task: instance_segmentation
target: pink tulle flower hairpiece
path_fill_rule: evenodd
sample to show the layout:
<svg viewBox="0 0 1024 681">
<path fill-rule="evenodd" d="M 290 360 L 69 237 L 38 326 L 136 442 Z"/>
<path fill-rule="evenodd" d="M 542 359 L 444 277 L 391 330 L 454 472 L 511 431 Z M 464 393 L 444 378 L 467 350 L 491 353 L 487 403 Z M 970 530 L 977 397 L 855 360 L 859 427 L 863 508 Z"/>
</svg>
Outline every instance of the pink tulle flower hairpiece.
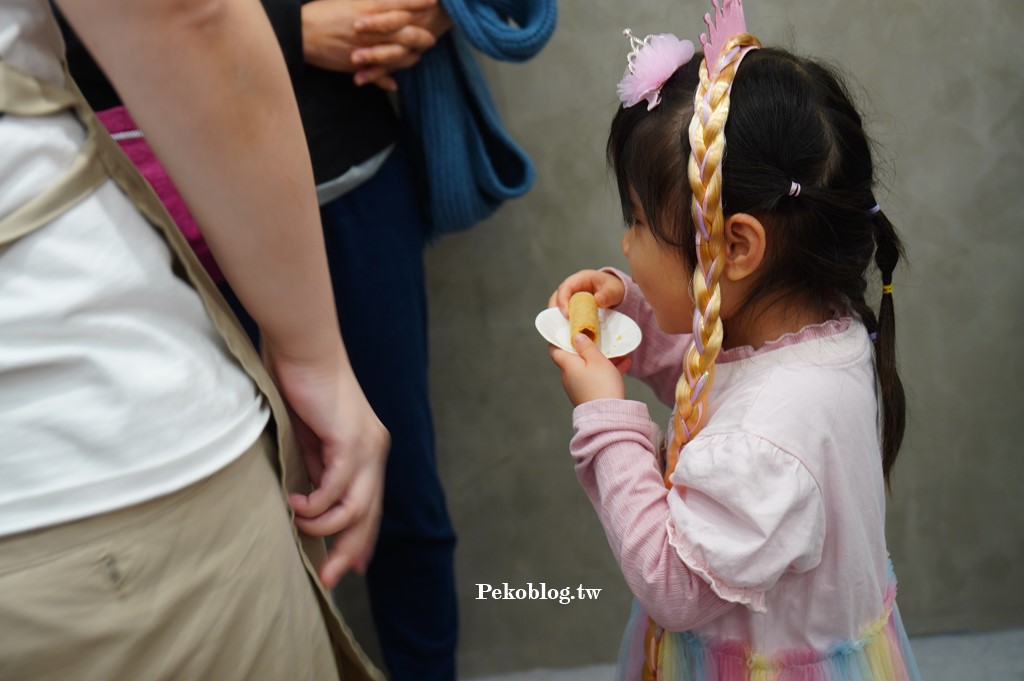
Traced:
<svg viewBox="0 0 1024 681">
<path fill-rule="evenodd" d="M 650 35 L 639 41 L 628 27 L 623 34 L 629 38 L 632 49 L 628 57 L 628 65 L 623 77 L 616 88 L 624 108 L 629 108 L 644 100 L 648 101 L 647 111 L 652 110 L 660 104 L 662 86 L 679 67 L 689 62 L 696 52 L 693 43 L 688 40 L 682 40 L 671 34 Z"/>
</svg>

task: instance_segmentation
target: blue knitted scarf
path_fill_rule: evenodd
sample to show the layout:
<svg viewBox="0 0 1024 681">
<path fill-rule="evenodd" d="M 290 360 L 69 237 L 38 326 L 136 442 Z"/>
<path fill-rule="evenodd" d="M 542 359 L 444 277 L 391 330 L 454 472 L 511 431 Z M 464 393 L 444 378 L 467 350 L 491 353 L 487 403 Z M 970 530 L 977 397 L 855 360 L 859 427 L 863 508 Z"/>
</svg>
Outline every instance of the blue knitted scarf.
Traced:
<svg viewBox="0 0 1024 681">
<path fill-rule="evenodd" d="M 539 52 L 555 30 L 557 14 L 556 0 L 441 0 L 455 26 L 427 51 L 415 67 L 396 73 L 403 115 L 420 152 L 421 177 L 425 177 L 427 206 L 432 236 L 463 230 L 491 215 L 504 200 L 524 194 L 534 182 L 535 170 L 529 156 L 506 132 L 470 46 L 491 57 L 503 61 L 524 61 Z"/>
</svg>

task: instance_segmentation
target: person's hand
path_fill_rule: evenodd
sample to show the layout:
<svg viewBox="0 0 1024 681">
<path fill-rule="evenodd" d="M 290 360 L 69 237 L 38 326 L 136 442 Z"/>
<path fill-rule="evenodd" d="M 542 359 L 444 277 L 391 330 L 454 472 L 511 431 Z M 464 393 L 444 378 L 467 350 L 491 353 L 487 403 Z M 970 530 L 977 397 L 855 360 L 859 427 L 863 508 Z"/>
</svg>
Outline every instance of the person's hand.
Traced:
<svg viewBox="0 0 1024 681">
<path fill-rule="evenodd" d="M 353 52 L 361 47 L 388 48 L 386 53 L 393 56 L 396 62 L 413 65 L 423 51 L 432 47 L 436 39 L 431 31 L 417 24 L 420 14 L 436 7 L 436 0 L 314 0 L 301 7 L 304 58 L 306 62 L 324 69 L 353 73 L 357 85 L 372 83 L 389 91 L 398 88 L 387 71 L 367 74 L 353 58 Z"/>
<path fill-rule="evenodd" d="M 291 494 L 288 501 L 295 514 L 295 524 L 300 531 L 313 536 L 337 535 L 326 560 L 318 569 L 323 585 L 330 589 L 350 568 L 364 573 L 373 553 L 382 512 L 384 468 L 390 444 L 389 434 L 374 413 L 343 356 L 327 363 L 295 361 L 279 354 L 264 340 L 264 357 L 293 415 L 296 432 L 314 490 L 307 495 Z"/>
<path fill-rule="evenodd" d="M 571 275 L 562 282 L 551 296 L 548 302 L 549 307 L 558 307 L 564 316 L 568 317 L 568 306 L 571 296 L 578 292 L 589 292 L 593 294 L 598 307 L 607 308 L 615 307 L 621 303 L 625 295 L 625 287 L 622 281 L 615 275 L 607 272 L 592 270 L 582 270 Z"/>
<path fill-rule="evenodd" d="M 575 406 L 598 399 L 625 399 L 625 388 L 622 374 L 629 369 L 630 359 L 626 357 L 614 362 L 604 357 L 590 338 L 580 332 L 573 339 L 573 346 L 579 354 L 575 355 L 552 345 L 549 349 L 550 356 L 561 371 L 562 384 L 571 402 Z"/>
<path fill-rule="evenodd" d="M 390 74 L 394 71 L 412 66 L 418 61 L 424 50 L 414 51 L 403 49 L 403 45 L 391 43 L 362 47 L 352 51 L 352 60 L 360 68 L 356 73 L 356 82 L 381 82 L 386 79 L 391 81 Z M 453 26 L 451 18 L 439 3 L 432 7 L 409 14 L 409 24 L 429 32 L 435 41 Z M 356 21 L 355 28 L 361 34 L 383 34 L 395 30 L 393 24 L 388 23 L 388 12 L 362 17 Z"/>
</svg>

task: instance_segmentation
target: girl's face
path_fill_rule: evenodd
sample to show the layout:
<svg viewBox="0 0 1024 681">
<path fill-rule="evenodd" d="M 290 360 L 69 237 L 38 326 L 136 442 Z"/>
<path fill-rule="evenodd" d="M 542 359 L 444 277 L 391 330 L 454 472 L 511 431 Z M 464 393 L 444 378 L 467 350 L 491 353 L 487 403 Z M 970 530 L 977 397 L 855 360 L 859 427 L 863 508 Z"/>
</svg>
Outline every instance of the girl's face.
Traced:
<svg viewBox="0 0 1024 681">
<path fill-rule="evenodd" d="M 681 257 L 675 249 L 657 241 L 651 233 L 641 205 L 635 192 L 630 188 L 630 197 L 632 205 L 633 221 L 622 240 L 622 250 L 629 263 L 632 277 L 641 290 L 652 309 L 659 328 L 666 333 L 688 333 L 692 331 L 693 304 L 690 295 L 690 275 Z"/>
</svg>

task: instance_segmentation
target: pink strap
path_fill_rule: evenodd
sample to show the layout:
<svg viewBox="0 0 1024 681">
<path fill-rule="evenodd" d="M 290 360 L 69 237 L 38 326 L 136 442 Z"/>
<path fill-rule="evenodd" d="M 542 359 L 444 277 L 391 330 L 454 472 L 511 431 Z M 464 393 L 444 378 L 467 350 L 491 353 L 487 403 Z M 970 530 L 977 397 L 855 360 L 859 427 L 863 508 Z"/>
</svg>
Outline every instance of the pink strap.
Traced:
<svg viewBox="0 0 1024 681">
<path fill-rule="evenodd" d="M 119 106 L 96 113 L 99 119 L 115 139 L 122 150 L 151 185 L 177 226 L 204 267 L 215 283 L 222 283 L 225 279 L 206 243 L 196 222 L 163 166 L 157 158 L 125 107 Z"/>
</svg>

